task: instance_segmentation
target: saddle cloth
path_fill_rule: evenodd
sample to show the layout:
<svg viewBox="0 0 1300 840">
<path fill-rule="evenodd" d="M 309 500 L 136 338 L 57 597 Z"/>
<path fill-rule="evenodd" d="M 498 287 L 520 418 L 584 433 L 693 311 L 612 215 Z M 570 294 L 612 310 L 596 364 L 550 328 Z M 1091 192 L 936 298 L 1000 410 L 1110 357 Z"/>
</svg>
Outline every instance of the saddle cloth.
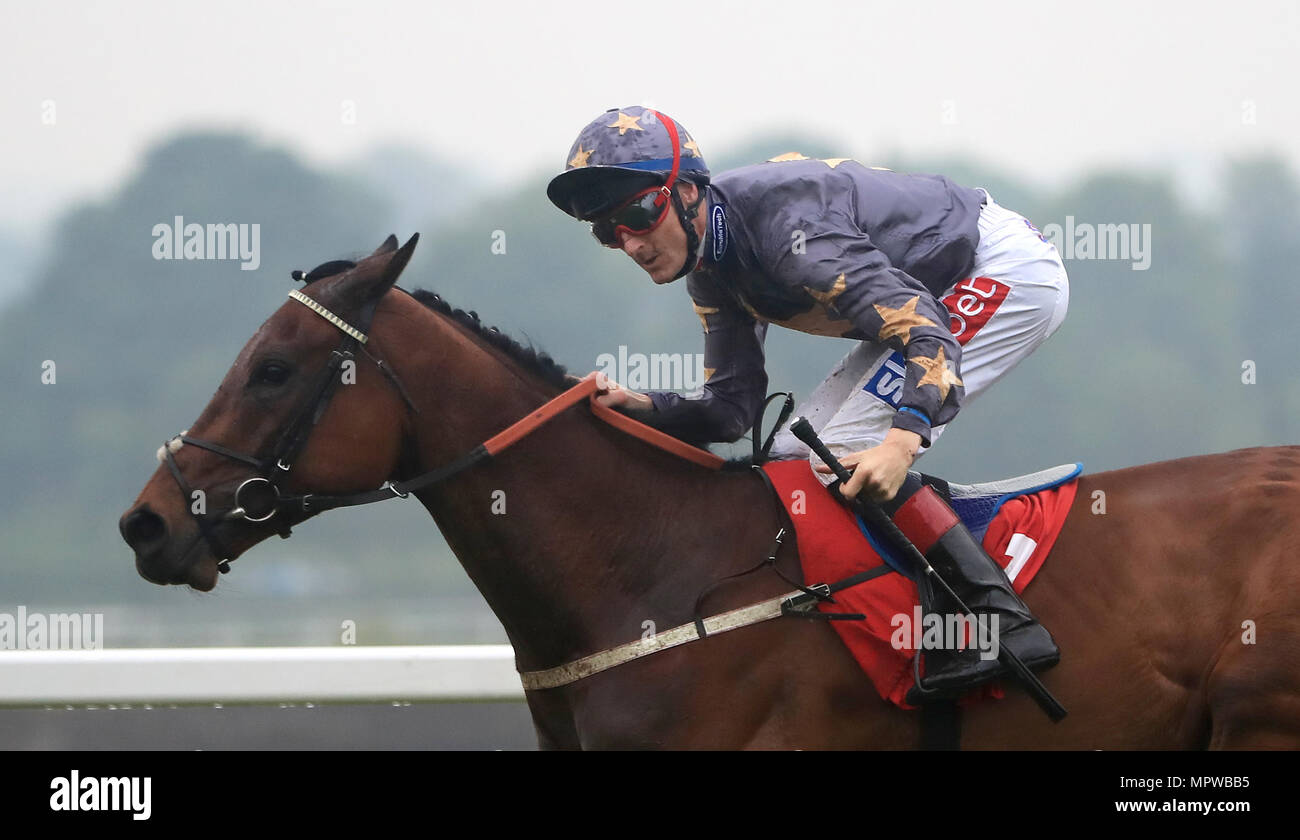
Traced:
<svg viewBox="0 0 1300 840">
<path fill-rule="evenodd" d="M 990 554 L 1006 570 L 1016 592 L 1022 593 L 1045 562 L 1075 498 L 1081 465 L 1073 464 L 1003 481 L 977 485 L 950 485 L 953 509 Z M 901 627 L 912 625 L 920 601 L 915 583 L 895 570 L 834 594 L 835 603 L 820 603 L 822 613 L 863 613 L 864 620 L 838 620 L 830 623 L 883 698 L 905 709 L 913 709 L 903 699 L 914 681 L 912 640 L 914 634 L 900 632 Z M 882 564 L 879 544 L 844 505 L 835 500 L 813 473 L 807 459 L 768 462 L 764 466 L 794 525 L 805 584 L 832 583 Z M 985 696 L 1002 697 L 1001 689 L 991 684 L 960 701 L 966 704 Z"/>
</svg>

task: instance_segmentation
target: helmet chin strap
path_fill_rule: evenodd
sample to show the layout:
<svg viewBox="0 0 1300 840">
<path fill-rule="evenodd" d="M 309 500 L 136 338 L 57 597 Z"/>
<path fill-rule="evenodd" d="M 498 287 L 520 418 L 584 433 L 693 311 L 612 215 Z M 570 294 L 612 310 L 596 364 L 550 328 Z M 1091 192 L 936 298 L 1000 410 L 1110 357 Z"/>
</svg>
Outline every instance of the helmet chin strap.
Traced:
<svg viewBox="0 0 1300 840">
<path fill-rule="evenodd" d="M 673 189 L 671 193 L 672 199 L 678 218 L 687 237 L 686 255 L 682 267 L 673 279 L 679 279 L 690 273 L 698 265 L 701 258 L 701 250 L 703 243 L 695 228 L 694 221 L 698 213 L 698 209 L 704 198 L 704 189 L 697 186 L 698 192 L 697 198 L 689 207 L 684 206 L 677 190 Z"/>
</svg>

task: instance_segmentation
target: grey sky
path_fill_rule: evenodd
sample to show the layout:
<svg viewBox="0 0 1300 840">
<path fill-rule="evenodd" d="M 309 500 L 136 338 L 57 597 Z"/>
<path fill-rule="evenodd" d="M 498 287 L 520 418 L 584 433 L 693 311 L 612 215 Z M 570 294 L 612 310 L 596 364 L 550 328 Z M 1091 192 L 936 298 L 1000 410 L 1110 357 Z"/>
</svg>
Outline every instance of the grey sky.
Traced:
<svg viewBox="0 0 1300 840">
<path fill-rule="evenodd" d="M 1036 181 L 1058 182 L 1085 168 L 1108 163 L 1173 166 L 1192 182 L 1217 167 L 1225 156 L 1269 147 L 1300 165 L 1300 3 L 1245 0 L 1224 4 L 1101 0 L 1069 5 L 1037 2 L 566 2 L 335 2 L 109 3 L 0 1 L 7 35 L 0 56 L 0 116 L 4 139 L 0 225 L 30 228 L 66 199 L 99 193 L 125 176 L 144 148 L 182 127 L 213 126 L 250 131 L 323 163 L 346 158 L 384 140 L 406 141 L 501 180 L 558 169 L 578 128 L 607 107 L 641 102 L 664 109 L 688 127 L 705 153 L 764 130 L 798 128 L 840 140 L 845 154 L 883 165 L 894 148 L 914 154 L 969 153 Z M 341 119 L 345 99 L 355 102 L 355 125 Z M 41 122 L 47 100 L 57 108 L 54 126 Z"/>
</svg>

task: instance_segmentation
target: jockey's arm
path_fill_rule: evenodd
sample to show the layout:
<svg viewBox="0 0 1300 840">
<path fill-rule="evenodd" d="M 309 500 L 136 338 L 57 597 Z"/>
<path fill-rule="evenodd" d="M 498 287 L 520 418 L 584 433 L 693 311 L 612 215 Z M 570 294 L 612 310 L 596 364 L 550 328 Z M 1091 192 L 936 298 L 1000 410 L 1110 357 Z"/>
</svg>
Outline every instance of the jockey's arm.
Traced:
<svg viewBox="0 0 1300 840">
<path fill-rule="evenodd" d="M 697 445 L 738 440 L 751 428 L 764 398 L 767 386 L 763 345 L 767 324 L 758 322 L 727 296 L 692 276 L 688 281 L 688 288 L 705 333 L 704 361 L 705 381 L 698 396 L 689 397 L 670 391 L 641 394 L 618 387 L 597 396 L 598 402 L 620 408 L 640 420 L 680 439 Z"/>
</svg>

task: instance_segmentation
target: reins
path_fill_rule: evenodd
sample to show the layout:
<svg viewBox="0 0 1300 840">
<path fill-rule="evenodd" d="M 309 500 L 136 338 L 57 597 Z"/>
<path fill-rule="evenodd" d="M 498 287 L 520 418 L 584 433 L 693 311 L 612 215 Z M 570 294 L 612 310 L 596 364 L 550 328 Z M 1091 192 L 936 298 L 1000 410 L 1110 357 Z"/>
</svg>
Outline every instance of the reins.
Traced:
<svg viewBox="0 0 1300 840">
<path fill-rule="evenodd" d="M 269 458 L 261 459 L 182 432 L 163 445 L 158 458 L 166 462 L 199 529 L 194 541 L 204 538 L 213 549 L 220 573 L 230 572 L 230 554 L 215 534 L 216 523 L 233 519 L 263 522 L 284 511 L 311 514 L 405 497 L 455 476 L 484 461 L 497 456 L 556 417 L 585 400 L 597 418 L 652 445 L 714 471 L 725 463 L 721 457 L 682 442 L 595 401 L 600 385 L 595 376 L 589 376 L 454 460 L 404 482 L 387 482 L 377 489 L 349 494 L 283 494 L 270 475 L 286 476 L 322 416 L 341 379 L 340 370 L 359 348 L 389 379 L 411 410 L 419 413 L 393 369 L 363 349 L 369 338 L 364 329 L 352 325 L 295 288 L 288 294 L 344 333 L 342 345 L 333 352 L 311 398 L 283 434 Z M 854 585 L 889 570 L 883 566 L 831 588 L 822 583 L 808 588 L 781 576 L 797 589 L 773 598 L 706 618 L 698 618 L 698 608 L 709 588 L 697 599 L 695 620 L 652 636 L 607 649 L 551 669 L 519 673 L 526 691 L 559 687 L 638 658 L 700 639 L 783 616 L 830 619 L 862 618 L 855 614 L 827 614 L 816 611 L 815 604 L 832 599 L 831 592 L 846 585 Z M 258 474 L 242 482 L 235 491 L 235 507 L 211 517 L 189 507 L 194 493 L 173 456 L 186 443 L 253 467 Z M 779 530 L 769 556 L 757 566 L 715 584 L 776 564 L 776 555 L 787 531 Z M 368 328 L 377 302 L 363 311 L 361 325 Z M 286 538 L 291 534 L 287 524 L 279 533 Z M 771 445 L 771 436 L 761 450 L 762 454 Z M 757 463 L 754 469 L 767 480 Z"/>
<path fill-rule="evenodd" d="M 350 324 L 296 288 L 288 294 L 344 333 L 343 344 L 333 352 L 312 396 L 283 434 L 269 458 L 261 459 L 182 432 L 165 443 L 159 452 L 159 460 L 164 460 L 182 492 L 185 504 L 200 529 L 196 539 L 206 539 L 218 560 L 218 571 L 229 572 L 230 554 L 215 533 L 216 522 L 241 518 L 251 522 L 265 522 L 280 512 L 314 514 L 328 510 L 402 498 L 446 480 L 502 452 L 585 399 L 596 417 L 657 447 L 710 469 L 719 469 L 724 459 L 685 443 L 596 402 L 595 396 L 600 384 L 594 376 L 582 380 L 492 437 L 446 464 L 402 482 L 388 482 L 376 489 L 349 494 L 283 494 L 271 476 L 285 477 L 327 407 L 341 379 L 342 364 L 355 358 L 353 350 L 359 349 L 375 362 L 413 411 L 419 413 L 393 369 L 363 349 L 369 338 L 364 329 Z M 258 474 L 242 482 L 235 491 L 235 507 L 211 516 L 195 512 L 192 506 L 194 493 L 173 456 L 185 443 L 252 466 Z M 375 305 L 363 312 L 362 326 L 368 328 Z M 287 524 L 280 534 L 286 538 L 291 534 Z"/>
</svg>

